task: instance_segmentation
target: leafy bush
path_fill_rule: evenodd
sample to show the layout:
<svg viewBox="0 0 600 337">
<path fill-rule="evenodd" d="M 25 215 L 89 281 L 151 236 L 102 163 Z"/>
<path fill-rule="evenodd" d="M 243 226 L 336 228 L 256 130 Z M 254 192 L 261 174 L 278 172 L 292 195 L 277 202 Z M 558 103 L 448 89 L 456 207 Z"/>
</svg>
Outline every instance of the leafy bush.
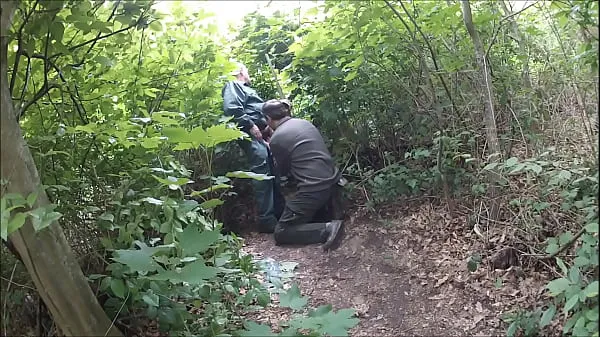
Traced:
<svg viewBox="0 0 600 337">
<path fill-rule="evenodd" d="M 485 169 L 497 168 L 504 176 L 502 182 L 507 185 L 526 178 L 526 186 L 531 186 L 531 190 L 510 201 L 510 206 L 516 210 L 524 207 L 528 211 L 521 217 L 525 220 L 550 214 L 559 214 L 564 221 L 572 222 L 568 228 L 579 228 L 576 234 L 569 230 L 547 239 L 544 258 L 554 260 L 561 276 L 552 280 L 546 285 L 547 293 L 551 299 L 544 310 L 538 308 L 531 312 L 521 311 L 506 319 L 510 324 L 507 333 L 512 337 L 520 328 L 526 336 L 535 335 L 543 328 L 549 325 L 555 318 L 564 319 L 563 334 L 575 336 L 598 336 L 598 297 L 598 216 L 597 193 L 599 187 L 598 180 L 598 168 L 590 169 L 586 163 L 579 163 L 569 158 L 562 158 L 551 151 L 546 151 L 537 158 L 522 160 L 512 157 L 501 163 L 488 164 Z M 529 232 L 545 233 L 562 228 L 542 228 L 523 223 L 523 229 Z"/>
</svg>

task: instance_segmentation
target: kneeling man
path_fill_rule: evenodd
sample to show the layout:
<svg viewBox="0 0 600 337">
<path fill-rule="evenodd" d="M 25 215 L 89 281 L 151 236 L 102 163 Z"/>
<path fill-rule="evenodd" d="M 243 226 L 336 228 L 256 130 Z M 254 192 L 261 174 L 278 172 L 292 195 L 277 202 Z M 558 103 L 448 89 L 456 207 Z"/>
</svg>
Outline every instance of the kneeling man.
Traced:
<svg viewBox="0 0 600 337">
<path fill-rule="evenodd" d="M 338 241 L 338 237 L 341 233 L 343 214 L 341 203 L 341 188 L 340 184 L 341 175 L 332 158 L 318 129 L 309 121 L 290 117 L 290 103 L 284 100 L 270 100 L 264 103 L 262 110 L 270 126 L 274 131 L 269 144 L 279 175 L 290 175 L 297 181 L 298 191 L 292 199 L 287 201 L 283 213 L 276 226 L 274 236 L 277 244 L 308 244 L 323 243 L 323 249 L 328 249 Z M 315 219 L 324 212 L 330 214 L 324 219 Z"/>
</svg>

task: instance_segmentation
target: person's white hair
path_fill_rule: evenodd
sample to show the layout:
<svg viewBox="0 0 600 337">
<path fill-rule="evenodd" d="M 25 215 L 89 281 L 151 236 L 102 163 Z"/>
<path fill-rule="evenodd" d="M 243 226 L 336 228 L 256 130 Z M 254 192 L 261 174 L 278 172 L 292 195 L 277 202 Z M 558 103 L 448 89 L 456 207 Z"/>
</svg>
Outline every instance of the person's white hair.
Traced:
<svg viewBox="0 0 600 337">
<path fill-rule="evenodd" d="M 234 71 L 230 72 L 230 75 L 235 76 L 239 75 L 243 70 L 248 71 L 248 69 L 244 64 L 237 62 L 236 63 L 236 68 Z"/>
</svg>

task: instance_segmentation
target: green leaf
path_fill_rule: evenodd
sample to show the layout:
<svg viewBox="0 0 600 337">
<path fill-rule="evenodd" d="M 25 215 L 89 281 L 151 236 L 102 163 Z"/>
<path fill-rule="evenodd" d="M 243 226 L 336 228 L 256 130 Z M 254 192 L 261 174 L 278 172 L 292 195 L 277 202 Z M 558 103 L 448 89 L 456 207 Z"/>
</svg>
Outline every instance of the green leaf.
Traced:
<svg viewBox="0 0 600 337">
<path fill-rule="evenodd" d="M 494 284 L 495 288 L 499 289 L 502 288 L 503 284 L 503 282 L 502 278 L 498 277 L 497 277 Z"/>
<path fill-rule="evenodd" d="M 24 205 L 26 204 L 26 200 L 21 194 L 13 193 L 6 193 L 3 198 L 6 200 L 10 200 L 12 205 Z"/>
<path fill-rule="evenodd" d="M 0 212 L 0 236 L 3 240 L 7 240 L 8 234 L 7 230 L 8 228 L 8 218 L 9 216 L 6 211 L 2 211 L 4 212 Z"/>
<path fill-rule="evenodd" d="M 505 163 L 504 166 L 505 168 L 509 168 L 515 166 L 518 162 L 518 158 L 514 157 L 510 157 Z"/>
<path fill-rule="evenodd" d="M 54 21 L 50 26 L 49 30 L 52 37 L 58 42 L 62 42 L 63 37 L 64 33 L 64 26 L 62 22 L 58 21 Z"/>
<path fill-rule="evenodd" d="M 151 119 L 156 122 L 157 122 L 162 125 L 179 125 L 181 122 L 181 115 L 177 113 L 173 112 L 160 111 L 158 112 L 153 113 Z M 187 134 L 187 131 L 183 130 L 186 134 Z M 178 128 L 173 128 L 176 129 L 180 129 Z M 178 131 L 173 131 L 176 132 L 180 132 Z"/>
<path fill-rule="evenodd" d="M 358 75 L 357 71 L 352 71 L 348 73 L 344 79 L 345 82 L 348 82 L 353 80 Z"/>
<path fill-rule="evenodd" d="M 598 233 L 599 231 L 599 225 L 596 221 L 595 223 L 590 223 L 585 226 L 585 230 L 589 233 Z"/>
<path fill-rule="evenodd" d="M 75 128 L 76 131 L 82 131 L 88 133 L 94 133 L 97 131 L 98 127 L 96 124 L 97 123 L 89 123 L 85 125 L 77 125 Z"/>
<path fill-rule="evenodd" d="M 518 164 L 514 166 L 512 170 L 509 172 L 508 173 L 509 175 L 518 174 L 516 173 L 521 173 L 526 166 L 526 163 L 518 163 Z"/>
<path fill-rule="evenodd" d="M 158 295 L 150 293 L 151 294 L 146 294 L 142 296 L 142 300 L 147 304 L 152 307 L 159 307 L 159 299 Z"/>
<path fill-rule="evenodd" d="M 142 242 L 136 241 L 136 245 L 141 248 L 138 250 L 134 249 L 128 250 L 115 250 L 113 260 L 128 266 L 132 272 L 144 273 L 163 270 L 152 257 L 155 253 L 166 249 L 166 247 L 149 247 Z"/>
<path fill-rule="evenodd" d="M 113 61 L 107 57 L 105 56 L 99 55 L 94 58 L 95 61 L 104 66 L 105 66 L 109 67 L 113 65 Z"/>
<path fill-rule="evenodd" d="M 542 166 L 541 166 L 537 164 L 533 163 L 529 165 L 528 168 L 529 169 L 534 172 L 534 173 L 539 174 L 541 173 L 543 169 Z"/>
<path fill-rule="evenodd" d="M 195 147 L 192 143 L 188 143 L 183 142 L 179 143 L 172 149 L 175 151 L 182 151 L 186 150 L 195 149 L 198 147 L 196 145 Z"/>
<path fill-rule="evenodd" d="M 271 298 L 269 293 L 267 292 L 261 292 L 261 293 L 257 295 L 256 299 L 258 304 L 263 307 L 265 307 L 271 302 Z"/>
<path fill-rule="evenodd" d="M 39 2 L 41 6 L 42 6 L 48 10 L 49 11 L 56 11 L 62 8 L 63 8 L 64 2 L 65 1 L 57 0 L 40 0 Z"/>
<path fill-rule="evenodd" d="M 598 304 L 597 306 L 596 304 L 595 308 L 591 309 L 586 311 L 585 316 L 588 320 L 596 322 L 599 320 Z"/>
<path fill-rule="evenodd" d="M 280 306 L 290 308 L 297 311 L 303 308 L 308 302 L 308 298 L 301 296 L 298 286 L 294 283 L 291 287 L 287 292 L 280 295 L 279 298 Z"/>
<path fill-rule="evenodd" d="M 79 17 L 77 19 L 82 21 L 77 21 L 73 23 L 74 27 L 78 28 L 80 30 L 85 34 L 86 34 L 91 31 L 91 26 L 85 21 L 87 21 L 85 18 Z"/>
<path fill-rule="evenodd" d="M 572 266 L 568 273 L 569 274 L 569 278 L 571 282 L 571 283 L 576 284 L 580 282 L 580 272 L 578 267 L 576 266 Z"/>
<path fill-rule="evenodd" d="M 163 30 L 163 26 L 162 23 L 157 20 L 155 20 L 151 23 L 150 23 L 148 27 L 152 30 L 156 32 L 160 32 Z"/>
<path fill-rule="evenodd" d="M 574 294 L 565 304 L 564 309 L 563 309 L 565 314 L 569 312 L 572 308 L 574 308 L 577 303 L 579 303 L 579 294 Z"/>
<path fill-rule="evenodd" d="M 471 256 L 470 256 L 468 261 L 467 263 L 467 267 L 470 272 L 474 272 L 477 270 L 478 266 L 481 261 L 481 256 L 477 255 L 479 254 L 475 254 Z"/>
<path fill-rule="evenodd" d="M 102 220 L 110 222 L 114 222 L 115 217 L 114 216 L 112 213 L 107 213 L 105 212 L 99 216 L 99 219 Z"/>
<path fill-rule="evenodd" d="M 223 200 L 214 198 L 206 201 L 200 204 L 200 207 L 205 210 L 208 210 L 224 204 L 224 202 Z"/>
<path fill-rule="evenodd" d="M 550 238 L 548 241 L 548 245 L 546 248 L 545 252 L 548 254 L 553 254 L 557 252 L 560 248 L 558 244 L 558 240 L 555 238 Z"/>
<path fill-rule="evenodd" d="M 568 268 L 565 264 L 562 259 L 558 258 L 556 258 L 557 265 L 559 266 L 563 274 L 568 274 Z"/>
<path fill-rule="evenodd" d="M 256 322 L 249 321 L 244 323 L 245 330 L 241 331 L 239 334 L 240 337 L 251 337 L 264 336 L 266 337 L 277 336 L 277 334 L 273 333 L 270 326 L 256 323 Z"/>
<path fill-rule="evenodd" d="M 100 21 L 93 21 L 90 25 L 90 27 L 101 32 L 105 34 L 109 34 L 113 31 L 111 29 L 112 23 Z"/>
<path fill-rule="evenodd" d="M 581 267 L 586 266 L 590 264 L 590 260 L 587 258 L 583 256 L 577 256 L 573 261 L 574 265 Z"/>
<path fill-rule="evenodd" d="M 551 296 L 556 296 L 564 292 L 570 285 L 570 281 L 567 279 L 563 278 L 559 278 L 549 282 L 546 286 L 546 287 L 549 291 Z"/>
<path fill-rule="evenodd" d="M 494 162 L 492 163 L 490 163 L 486 165 L 483 169 L 484 170 L 491 170 L 495 169 L 498 165 L 498 163 Z"/>
<path fill-rule="evenodd" d="M 110 286 L 112 278 L 113 277 L 107 277 L 103 278 L 100 284 L 99 289 L 99 290 L 104 291 L 108 290 Z"/>
<path fill-rule="evenodd" d="M 193 285 L 199 285 L 204 284 L 205 281 L 216 277 L 218 269 L 214 267 L 206 266 L 203 259 L 198 259 L 197 261 L 187 265 L 179 270 L 163 272 L 148 278 L 154 280 L 169 280 L 172 282 L 184 282 Z"/>
<path fill-rule="evenodd" d="M 33 226 L 36 231 L 43 229 L 51 225 L 55 221 L 59 219 L 63 214 L 53 211 L 56 205 L 45 205 L 34 210 L 27 212 L 31 217 L 31 221 Z"/>
<path fill-rule="evenodd" d="M 348 330 L 356 326 L 360 321 L 356 318 L 352 318 L 355 314 L 354 309 L 342 309 L 335 313 L 331 309 L 331 305 L 323 305 L 308 314 L 308 317 L 299 317 L 290 322 L 290 325 L 296 329 L 309 329 L 315 332 L 319 335 L 336 336 L 348 336 Z"/>
<path fill-rule="evenodd" d="M 226 184 L 215 184 L 217 185 L 212 185 L 211 187 L 204 189 L 200 191 L 194 191 L 189 195 L 192 197 L 204 194 L 218 190 L 225 189 L 229 189 L 233 187 L 232 185 Z"/>
<path fill-rule="evenodd" d="M 26 220 L 27 215 L 26 213 L 18 212 L 19 213 L 15 213 L 8 223 L 7 230 L 7 236 L 21 228 L 24 224 Z M 5 237 L 3 237 L 4 240 L 8 239 Z"/>
<path fill-rule="evenodd" d="M 194 142 L 207 147 L 213 147 L 218 144 L 235 140 L 242 138 L 245 134 L 241 131 L 237 129 L 232 128 L 228 128 L 226 124 L 219 124 L 204 130 L 199 127 L 194 129 L 190 133 Z"/>
<path fill-rule="evenodd" d="M 124 281 L 121 279 L 116 278 L 112 278 L 110 285 L 110 288 L 114 295 L 120 298 L 125 298 L 126 294 L 126 287 Z"/>
<path fill-rule="evenodd" d="M 178 127 L 165 127 L 162 132 L 164 136 L 168 137 L 168 141 L 174 143 L 181 143 L 179 142 L 191 143 L 191 137 L 189 133 L 184 128 Z"/>
<path fill-rule="evenodd" d="M 193 181 L 192 181 L 187 178 L 178 178 L 171 176 L 169 176 L 165 179 L 159 177 L 155 175 L 152 175 L 156 180 L 165 185 L 169 186 L 169 188 L 174 190 L 178 188 L 178 187 L 186 184 L 193 183 Z"/>
<path fill-rule="evenodd" d="M 507 337 L 511 337 L 515 336 L 515 332 L 516 333 L 519 326 L 518 323 L 520 322 L 515 320 L 515 321 L 512 322 L 508 328 L 506 333 L 507 335 Z"/>
<path fill-rule="evenodd" d="M 308 313 L 308 317 L 320 317 L 325 315 L 331 312 L 333 308 L 331 304 L 325 304 L 327 305 L 322 305 L 313 310 L 312 310 Z"/>
<path fill-rule="evenodd" d="M 590 298 L 591 297 L 597 297 L 599 293 L 599 281 L 597 280 L 589 284 L 588 285 L 583 291 L 586 297 Z"/>
<path fill-rule="evenodd" d="M 27 204 L 30 208 L 33 207 L 34 204 L 37 199 L 39 192 L 39 190 L 36 190 L 28 195 L 26 201 Z"/>
<path fill-rule="evenodd" d="M 181 249 L 182 248 L 184 256 L 191 256 L 195 254 L 204 252 L 214 244 L 218 241 L 221 235 L 219 231 L 199 231 L 198 228 L 192 225 L 188 225 L 181 233 L 177 233 L 178 238 Z"/>
<path fill-rule="evenodd" d="M 275 177 L 263 174 L 257 174 L 253 172 L 237 171 L 233 171 L 235 172 L 229 172 L 225 175 L 228 176 L 226 177 L 233 178 L 252 179 L 259 180 L 259 181 L 272 179 Z"/>
<path fill-rule="evenodd" d="M 560 246 L 564 246 L 566 244 L 573 238 L 573 234 L 569 231 L 565 232 L 559 236 L 559 244 Z"/>
<path fill-rule="evenodd" d="M 553 319 L 556 312 L 556 308 L 555 305 L 550 305 L 544 312 L 541 318 L 540 323 L 540 327 L 543 327 L 549 324 L 552 320 Z"/>
</svg>

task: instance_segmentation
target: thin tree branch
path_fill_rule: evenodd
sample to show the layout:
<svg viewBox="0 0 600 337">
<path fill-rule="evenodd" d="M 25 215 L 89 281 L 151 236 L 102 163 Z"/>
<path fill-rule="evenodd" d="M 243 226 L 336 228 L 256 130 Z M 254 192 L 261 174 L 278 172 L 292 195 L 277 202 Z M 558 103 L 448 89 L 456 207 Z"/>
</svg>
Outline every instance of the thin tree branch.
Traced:
<svg viewBox="0 0 600 337">
<path fill-rule="evenodd" d="M 443 77 L 440 72 L 440 69 L 438 65 L 437 57 L 435 51 L 429 41 L 429 40 L 422 31 L 408 11 L 401 0 L 399 2 L 404 11 L 415 27 L 416 31 L 420 34 L 427 46 L 430 52 L 431 56 L 436 72 L 437 76 L 441 82 L 448 97 L 452 105 L 454 111 L 458 111 L 455 103 L 451 93 Z"/>
<path fill-rule="evenodd" d="M 50 85 L 49 86 L 46 82 L 38 91 L 34 96 L 32 99 L 22 106 L 17 115 L 19 119 L 23 116 L 25 112 L 29 107 L 35 103 L 45 95 L 52 89 L 55 88 L 59 88 L 60 86 L 54 83 Z"/>
<path fill-rule="evenodd" d="M 95 38 L 78 44 L 74 46 L 69 48 L 69 51 L 73 51 L 88 44 L 97 42 L 98 41 L 109 37 L 128 30 L 136 26 L 139 20 L 134 23 L 136 24 L 131 25 L 108 34 L 102 35 Z"/>
<path fill-rule="evenodd" d="M 123 28 L 108 34 L 102 35 L 90 40 L 83 42 L 71 47 L 69 47 L 69 51 L 73 51 L 79 48 L 95 42 L 109 37 L 126 31 L 137 26 L 141 21 L 141 19 L 145 16 L 141 15 L 135 23 Z M 53 55 L 49 58 L 52 58 L 63 55 L 61 54 L 63 53 L 59 53 L 57 54 Z"/>
<path fill-rule="evenodd" d="M 34 54 L 29 57 L 41 59 L 48 63 L 57 73 L 62 82 L 68 86 L 68 83 L 63 74 L 60 68 L 50 58 L 45 55 L 39 54 Z M 84 124 L 88 124 L 85 111 L 82 106 L 78 105 L 79 95 L 77 87 L 75 87 L 76 93 L 78 97 L 77 99 L 69 89 L 67 92 L 78 113 L 81 120 Z"/>
<path fill-rule="evenodd" d="M 92 147 L 95 143 L 96 138 L 96 134 L 95 133 L 92 137 L 92 138 L 88 147 L 87 148 L 82 160 L 80 164 L 80 178 L 83 178 L 84 172 L 84 166 L 89 154 Z"/>
<path fill-rule="evenodd" d="M 27 57 L 28 62 L 27 63 L 25 81 L 24 86 L 23 86 L 19 100 L 20 104 L 23 102 L 28 85 L 31 74 L 31 58 L 29 57 Z"/>
<path fill-rule="evenodd" d="M 49 47 L 50 31 L 48 27 L 47 31 L 44 52 L 44 82 L 42 86 L 39 90 L 30 101 L 24 104 L 21 99 L 21 106 L 16 115 L 18 121 L 23 116 L 25 112 L 29 107 L 40 99 L 53 88 L 59 87 L 55 84 L 49 85 L 48 76 L 48 71 L 50 70 L 50 66 L 47 57 L 48 49 Z M 25 83 L 23 90 L 25 90 L 27 83 Z M 28 56 L 27 56 L 28 60 L 32 59 Z"/>
<path fill-rule="evenodd" d="M 24 20 L 18 30 L 17 40 L 18 42 L 18 47 L 15 58 L 13 66 L 9 89 L 12 94 L 16 80 L 16 76 L 20 60 L 20 56 L 22 55 L 23 47 L 22 39 L 22 35 L 24 28 L 28 21 L 38 4 L 39 0 L 36 0 L 33 5 L 31 9 L 25 16 Z"/>
<path fill-rule="evenodd" d="M 87 113 L 83 104 L 81 101 L 81 96 L 79 92 L 77 84 L 73 84 L 76 92 L 77 98 L 77 103 L 75 100 L 72 94 L 71 97 L 73 101 L 73 102 L 76 106 L 76 108 L 79 114 L 81 119 L 84 124 L 88 124 L 89 122 L 88 118 L 87 117 Z"/>
<path fill-rule="evenodd" d="M 85 59 L 87 56 L 91 51 L 99 40 L 100 36 L 101 36 L 101 32 L 99 32 L 96 37 L 96 39 L 90 46 L 86 52 L 83 56 L 79 64 L 83 64 Z M 107 20 L 107 22 L 110 22 L 113 18 L 119 5 L 121 1 L 122 0 L 117 0 L 114 6 L 112 11 Z"/>
<path fill-rule="evenodd" d="M 518 11 L 504 17 L 500 20 L 498 25 L 496 29 L 493 34 L 490 44 L 486 50 L 485 55 L 486 59 L 487 58 L 490 51 L 496 40 L 501 28 L 506 21 L 514 16 L 519 14 L 533 6 L 537 4 L 537 2 L 535 2 Z"/>
<path fill-rule="evenodd" d="M 163 100 L 166 93 L 166 91 L 169 87 L 170 82 L 174 76 L 178 68 L 174 68 L 176 69 L 173 69 L 172 75 L 169 77 L 160 97 L 161 98 L 158 98 L 157 102 L 152 108 L 149 112 L 151 116 L 153 112 L 159 108 Z M 183 50 L 180 50 L 179 54 L 175 63 L 176 67 L 182 54 Z"/>
<path fill-rule="evenodd" d="M 551 259 L 555 257 L 559 254 L 561 253 L 576 242 L 578 238 L 586 232 L 586 228 L 581 228 L 579 232 L 578 232 L 566 243 L 555 252 L 547 256 L 542 257 L 542 259 Z"/>
</svg>

